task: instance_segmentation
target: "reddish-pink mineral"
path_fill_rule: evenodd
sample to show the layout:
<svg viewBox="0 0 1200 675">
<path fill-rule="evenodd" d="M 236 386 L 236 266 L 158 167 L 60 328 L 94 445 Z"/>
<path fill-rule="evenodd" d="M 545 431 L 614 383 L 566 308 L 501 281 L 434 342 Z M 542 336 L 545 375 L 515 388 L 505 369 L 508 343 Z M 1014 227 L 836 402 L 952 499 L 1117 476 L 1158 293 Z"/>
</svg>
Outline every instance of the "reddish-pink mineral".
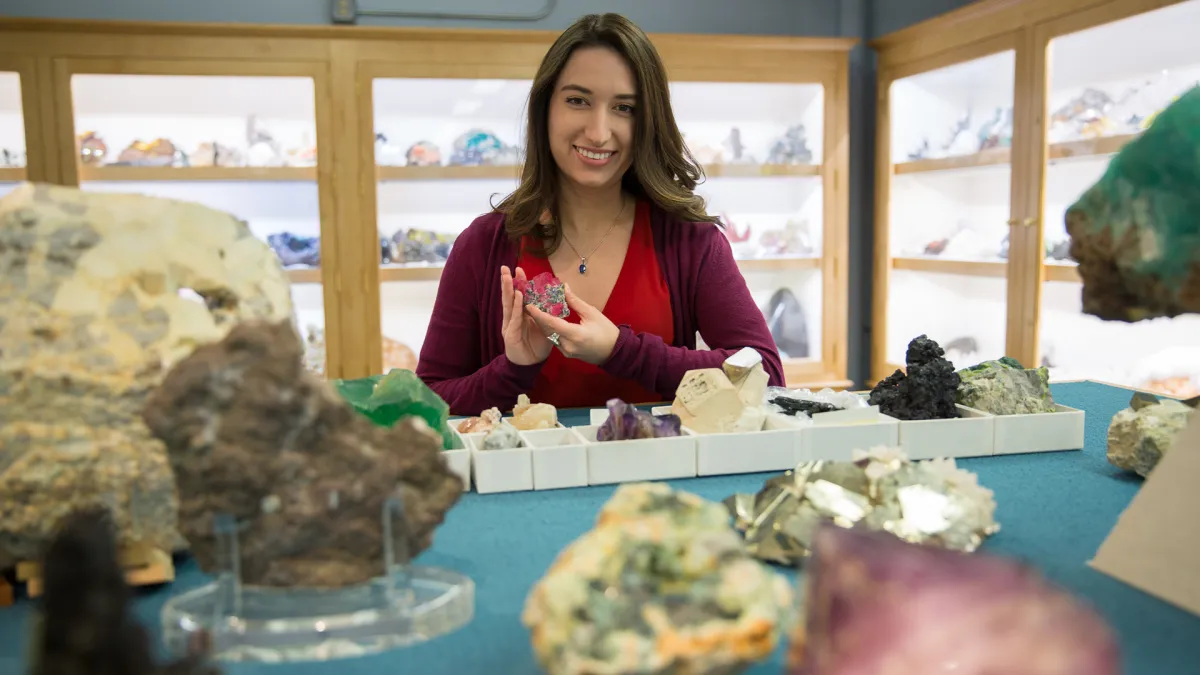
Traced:
<svg viewBox="0 0 1200 675">
<path fill-rule="evenodd" d="M 564 283 L 552 273 L 544 272 L 527 281 L 514 280 L 514 289 L 522 292 L 525 304 L 532 304 L 542 311 L 554 316 L 562 318 L 569 316 L 570 312 L 565 297 Z"/>
<path fill-rule="evenodd" d="M 1092 609 L 1051 585 L 1027 567 L 1005 559 L 908 544 L 889 534 L 824 526 L 816 536 L 807 579 L 806 620 L 794 633 L 787 666 L 790 675 L 883 675 L 887 673 L 977 675 L 1115 675 L 1120 673 L 1119 652 L 1110 628 Z"/>
</svg>

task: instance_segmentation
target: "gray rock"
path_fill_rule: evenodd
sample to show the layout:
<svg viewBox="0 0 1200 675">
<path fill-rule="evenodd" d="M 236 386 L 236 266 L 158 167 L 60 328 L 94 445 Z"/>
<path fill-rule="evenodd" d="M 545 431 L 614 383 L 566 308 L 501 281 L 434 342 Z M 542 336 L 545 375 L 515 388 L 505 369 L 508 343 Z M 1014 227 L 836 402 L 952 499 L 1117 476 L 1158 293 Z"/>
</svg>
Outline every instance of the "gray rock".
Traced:
<svg viewBox="0 0 1200 675">
<path fill-rule="evenodd" d="M 1107 437 L 1107 457 L 1110 463 L 1122 469 L 1133 471 L 1146 478 L 1169 449 L 1177 436 L 1186 426 L 1194 409 L 1175 400 L 1165 399 L 1153 404 L 1127 408 L 1114 415 L 1109 427 Z"/>
</svg>

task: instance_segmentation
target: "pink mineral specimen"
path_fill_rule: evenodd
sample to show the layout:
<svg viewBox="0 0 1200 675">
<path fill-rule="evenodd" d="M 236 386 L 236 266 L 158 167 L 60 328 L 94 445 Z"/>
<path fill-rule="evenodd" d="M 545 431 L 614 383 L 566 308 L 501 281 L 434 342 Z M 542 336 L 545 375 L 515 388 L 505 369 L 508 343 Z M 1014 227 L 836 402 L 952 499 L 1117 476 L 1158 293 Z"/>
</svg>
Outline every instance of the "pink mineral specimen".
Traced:
<svg viewBox="0 0 1200 675">
<path fill-rule="evenodd" d="M 960 675 L 1119 675 L 1120 656 L 1112 631 L 1094 611 L 1042 579 L 1036 572 L 1015 562 L 980 554 L 967 554 L 905 543 L 889 534 L 825 526 L 817 533 L 807 581 L 806 622 L 795 630 L 787 662 L 790 675 L 881 675 L 895 673 L 929 675 L 952 673 Z"/>
<path fill-rule="evenodd" d="M 562 318 L 569 316 L 570 312 L 565 297 L 564 283 L 552 273 L 546 272 L 537 275 L 532 279 L 523 282 L 514 278 L 514 288 L 523 294 L 525 304 L 532 304 L 542 311 L 554 316 Z"/>
</svg>

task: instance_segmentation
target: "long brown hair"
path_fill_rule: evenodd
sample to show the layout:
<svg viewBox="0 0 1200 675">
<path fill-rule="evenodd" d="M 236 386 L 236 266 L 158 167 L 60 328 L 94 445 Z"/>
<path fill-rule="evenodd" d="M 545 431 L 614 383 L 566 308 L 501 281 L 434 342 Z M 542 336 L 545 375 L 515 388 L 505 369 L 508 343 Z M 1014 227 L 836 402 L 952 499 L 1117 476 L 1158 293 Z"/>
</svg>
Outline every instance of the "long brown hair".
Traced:
<svg viewBox="0 0 1200 675">
<path fill-rule="evenodd" d="M 546 247 L 529 251 L 544 255 L 552 254 L 561 242 L 559 211 L 559 171 L 549 146 L 548 123 L 549 106 L 561 73 L 576 48 L 597 46 L 607 47 L 621 55 L 629 65 L 636 79 L 637 95 L 633 149 L 634 159 L 622 179 L 622 186 L 628 192 L 653 204 L 684 222 L 720 222 L 707 214 L 704 199 L 693 192 L 697 184 L 704 176 L 702 168 L 688 149 L 675 121 L 670 101 L 666 70 L 658 53 L 644 32 L 625 17 L 614 13 L 585 15 L 560 35 L 545 55 L 533 81 L 528 102 L 525 158 L 519 186 L 494 209 L 506 215 L 506 231 L 515 240 L 531 235 Z M 550 213 L 549 222 L 542 222 L 542 213 Z"/>
</svg>

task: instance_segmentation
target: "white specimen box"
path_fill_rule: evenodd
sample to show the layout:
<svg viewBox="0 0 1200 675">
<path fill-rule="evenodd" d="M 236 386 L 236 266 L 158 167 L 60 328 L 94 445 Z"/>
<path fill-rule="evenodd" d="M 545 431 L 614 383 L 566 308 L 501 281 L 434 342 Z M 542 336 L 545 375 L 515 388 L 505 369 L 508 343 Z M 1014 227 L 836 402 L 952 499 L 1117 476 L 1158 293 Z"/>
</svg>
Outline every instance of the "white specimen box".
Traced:
<svg viewBox="0 0 1200 675">
<path fill-rule="evenodd" d="M 1061 405 L 1056 405 L 1057 412 L 1049 413 L 1005 415 L 993 415 L 994 433 L 994 455 L 1077 450 L 1084 448 L 1085 411 Z"/>
<path fill-rule="evenodd" d="M 588 484 L 593 485 L 693 477 L 697 476 L 696 459 L 696 437 L 684 428 L 682 436 L 674 437 L 600 442 L 596 440 L 598 425 L 574 428 L 587 443 Z"/>
</svg>

